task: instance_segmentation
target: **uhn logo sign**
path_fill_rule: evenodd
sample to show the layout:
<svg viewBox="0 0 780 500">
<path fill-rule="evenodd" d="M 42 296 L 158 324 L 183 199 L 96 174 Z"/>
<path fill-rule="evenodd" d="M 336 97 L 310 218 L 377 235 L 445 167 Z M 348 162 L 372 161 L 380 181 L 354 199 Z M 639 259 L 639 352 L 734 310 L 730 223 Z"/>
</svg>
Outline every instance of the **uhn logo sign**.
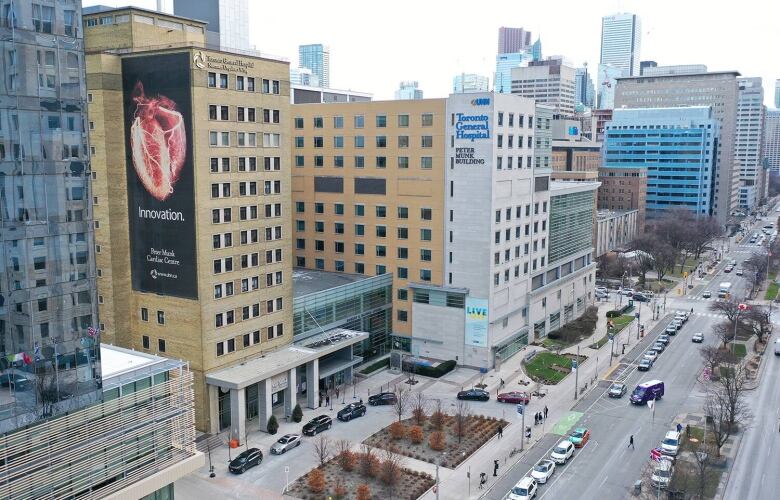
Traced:
<svg viewBox="0 0 780 500">
<path fill-rule="evenodd" d="M 477 98 L 470 101 L 473 106 L 489 106 L 490 104 L 490 98 Z"/>
</svg>

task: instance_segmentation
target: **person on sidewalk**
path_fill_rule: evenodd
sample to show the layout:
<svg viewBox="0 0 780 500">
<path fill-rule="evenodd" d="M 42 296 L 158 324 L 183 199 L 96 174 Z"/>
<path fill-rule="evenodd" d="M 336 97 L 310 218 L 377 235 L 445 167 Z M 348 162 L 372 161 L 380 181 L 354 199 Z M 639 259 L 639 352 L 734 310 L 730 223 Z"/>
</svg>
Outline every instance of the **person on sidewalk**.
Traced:
<svg viewBox="0 0 780 500">
<path fill-rule="evenodd" d="M 545 421 L 546 421 L 548 414 L 548 407 L 545 405 L 543 412 L 544 412 L 544 417 Z"/>
<path fill-rule="evenodd" d="M 627 448 L 629 447 L 633 449 L 631 450 L 635 449 L 634 444 L 634 439 L 633 435 L 630 435 L 629 444 Z"/>
<path fill-rule="evenodd" d="M 496 460 L 494 460 L 494 468 L 493 477 L 497 477 L 497 472 L 499 468 L 499 462 L 496 458 Z"/>
<path fill-rule="evenodd" d="M 497 434 L 499 439 L 502 438 L 503 434 L 503 426 L 500 425 L 498 429 Z"/>
</svg>

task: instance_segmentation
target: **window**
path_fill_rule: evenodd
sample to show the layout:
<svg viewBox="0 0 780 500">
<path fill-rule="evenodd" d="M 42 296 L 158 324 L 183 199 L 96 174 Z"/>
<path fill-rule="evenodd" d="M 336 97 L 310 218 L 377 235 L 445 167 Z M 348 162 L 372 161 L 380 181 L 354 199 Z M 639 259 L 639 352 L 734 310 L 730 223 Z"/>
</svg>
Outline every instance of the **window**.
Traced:
<svg viewBox="0 0 780 500">
<path fill-rule="evenodd" d="M 408 127 L 409 125 L 409 115 L 407 114 L 399 114 L 398 117 L 398 127 Z"/>
<path fill-rule="evenodd" d="M 397 235 L 398 239 L 400 239 L 404 240 L 408 239 L 408 228 L 404 227 L 400 227 L 398 228 L 397 229 Z"/>
<path fill-rule="evenodd" d="M 364 128 L 365 119 L 364 115 L 355 115 L 354 118 L 354 128 L 356 128 L 360 129 Z"/>
<path fill-rule="evenodd" d="M 305 202 L 297 201 L 296 204 L 296 212 L 299 213 L 305 213 Z"/>
<path fill-rule="evenodd" d="M 428 127 L 433 126 L 433 114 L 429 113 L 425 113 L 421 115 L 421 123 L 423 127 Z"/>
<path fill-rule="evenodd" d="M 295 129 L 303 129 L 304 127 L 304 119 L 301 117 L 295 117 L 294 119 L 294 123 Z"/>
<path fill-rule="evenodd" d="M 420 252 L 420 260 L 423 261 L 430 262 L 432 259 L 432 253 L 430 249 L 421 249 Z"/>
<path fill-rule="evenodd" d="M 356 243 L 355 246 L 355 254 L 358 255 L 364 255 L 365 251 L 365 249 L 364 244 L 360 243 Z"/>
<path fill-rule="evenodd" d="M 323 137 L 319 136 L 314 136 L 313 141 L 314 148 L 323 148 L 324 146 L 324 141 Z"/>
<path fill-rule="evenodd" d="M 407 322 L 408 318 L 407 314 L 408 315 L 407 311 L 398 309 L 400 310 L 397 310 L 397 320 L 401 322 Z"/>
<path fill-rule="evenodd" d="M 387 211 L 386 206 L 376 206 L 375 209 L 376 217 L 381 218 L 385 218 L 387 214 Z"/>
<path fill-rule="evenodd" d="M 280 147 L 280 134 L 276 133 L 263 133 L 263 147 Z"/>
<path fill-rule="evenodd" d="M 432 167 L 432 157 L 421 157 L 421 168 L 424 169 L 431 169 Z"/>
<path fill-rule="evenodd" d="M 323 118 L 321 117 L 314 117 L 313 120 L 313 124 L 314 128 L 323 128 L 324 124 Z"/>
<path fill-rule="evenodd" d="M 215 147 L 230 147 L 230 136 L 229 132 L 225 132 L 209 131 L 209 142 L 210 146 Z"/>
<path fill-rule="evenodd" d="M 398 159 L 398 168 L 404 169 L 408 169 L 409 167 L 409 157 L 403 156 L 399 156 Z"/>
<path fill-rule="evenodd" d="M 363 236 L 365 233 L 365 226 L 362 224 L 355 224 L 354 228 L 355 230 L 355 235 L 358 236 Z"/>
<path fill-rule="evenodd" d="M 397 249 L 397 258 L 400 259 L 408 259 L 408 248 L 400 247 L 398 248 Z"/>
<path fill-rule="evenodd" d="M 376 159 L 376 168 L 386 168 L 387 160 L 387 158 L 383 156 L 377 156 Z"/>
<path fill-rule="evenodd" d="M 421 136 L 421 147 L 424 148 L 432 148 L 432 136 Z"/>
<path fill-rule="evenodd" d="M 142 321 L 147 322 L 149 321 L 148 309 L 146 308 L 141 308 L 141 317 Z"/>
<path fill-rule="evenodd" d="M 166 343 L 165 339 L 158 339 L 158 351 L 161 352 L 166 352 Z"/>
<path fill-rule="evenodd" d="M 431 229 L 421 229 L 420 232 L 420 237 L 421 241 L 431 241 L 432 237 L 432 233 Z"/>
<path fill-rule="evenodd" d="M 421 220 L 432 220 L 432 209 L 428 208 L 421 208 Z"/>
<path fill-rule="evenodd" d="M 343 215 L 344 213 L 344 204 L 342 203 L 335 203 L 334 206 L 334 213 L 338 215 Z"/>
<path fill-rule="evenodd" d="M 164 325 L 165 323 L 165 315 L 164 311 L 158 310 L 157 313 L 157 323 L 161 325 Z"/>
<path fill-rule="evenodd" d="M 385 115 L 377 115 L 376 118 L 376 127 L 379 128 L 385 128 L 387 125 L 387 116 Z"/>
<path fill-rule="evenodd" d="M 339 148 L 339 149 L 344 147 L 344 137 L 342 136 L 334 136 L 334 148 Z"/>
<path fill-rule="evenodd" d="M 355 156 L 354 159 L 355 164 L 355 168 L 364 168 L 365 162 L 365 160 L 363 156 Z"/>
<path fill-rule="evenodd" d="M 50 6 L 44 6 L 37 4 L 32 4 L 32 18 L 35 31 L 42 33 L 52 33 L 52 27 L 54 12 L 54 8 Z M 112 24 L 113 18 L 110 16 L 100 18 L 100 24 Z"/>
<path fill-rule="evenodd" d="M 343 128 L 344 124 L 344 118 L 341 116 L 334 116 L 333 119 L 333 126 L 335 129 L 339 129 Z"/>
<path fill-rule="evenodd" d="M 269 123 L 280 124 L 280 111 L 273 109 L 263 109 L 263 123 Z M 249 121 L 255 122 L 254 108 L 249 108 L 250 114 L 251 115 Z"/>
<path fill-rule="evenodd" d="M 377 226 L 376 227 L 376 236 L 381 238 L 385 238 L 386 236 L 386 226 L 379 225 Z"/>
<path fill-rule="evenodd" d="M 401 148 L 408 148 L 409 146 L 409 136 L 403 135 L 402 136 L 398 136 L 398 147 Z"/>
<path fill-rule="evenodd" d="M 355 205 L 354 206 L 354 210 L 355 216 L 359 216 L 361 217 L 365 215 L 365 206 L 361 204 L 357 204 Z"/>
<path fill-rule="evenodd" d="M 431 280 L 431 270 L 425 269 L 421 269 L 420 272 L 420 277 L 421 281 L 428 282 L 432 281 Z"/>
<path fill-rule="evenodd" d="M 355 148 L 363 148 L 365 143 L 364 142 L 364 136 L 359 136 L 359 135 L 354 137 L 354 142 Z"/>
<path fill-rule="evenodd" d="M 320 202 L 315 202 L 315 213 L 319 214 L 323 214 L 324 212 L 324 203 Z"/>
<path fill-rule="evenodd" d="M 376 139 L 376 147 L 379 148 L 385 148 L 387 147 L 387 143 L 386 136 L 376 136 L 375 141 Z"/>
</svg>

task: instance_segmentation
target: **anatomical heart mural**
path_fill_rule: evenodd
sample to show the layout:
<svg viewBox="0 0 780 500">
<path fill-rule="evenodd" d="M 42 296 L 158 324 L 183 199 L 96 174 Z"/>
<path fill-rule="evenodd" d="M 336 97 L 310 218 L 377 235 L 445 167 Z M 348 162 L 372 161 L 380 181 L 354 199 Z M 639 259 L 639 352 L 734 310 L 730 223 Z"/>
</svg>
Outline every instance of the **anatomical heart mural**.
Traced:
<svg viewBox="0 0 780 500">
<path fill-rule="evenodd" d="M 146 189 L 157 200 L 163 201 L 173 193 L 175 184 L 184 166 L 187 149 L 187 139 L 182 115 L 176 109 L 176 103 L 164 95 L 146 97 L 142 81 L 137 81 L 132 94 L 136 107 L 130 131 L 130 139 L 133 165 L 136 173 Z"/>
<path fill-rule="evenodd" d="M 132 286 L 134 290 L 186 298 L 197 298 L 197 268 L 195 238 L 195 180 L 192 138 L 192 105 L 190 56 L 188 52 L 124 57 L 122 63 L 127 187 Z"/>
</svg>

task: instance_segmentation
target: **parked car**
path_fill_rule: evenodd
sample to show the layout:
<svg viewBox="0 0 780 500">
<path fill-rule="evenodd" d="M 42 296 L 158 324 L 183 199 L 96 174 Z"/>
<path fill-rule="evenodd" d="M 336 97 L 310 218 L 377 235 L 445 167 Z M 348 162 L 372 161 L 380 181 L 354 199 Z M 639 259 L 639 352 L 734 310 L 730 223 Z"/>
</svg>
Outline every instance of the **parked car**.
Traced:
<svg viewBox="0 0 780 500">
<path fill-rule="evenodd" d="M 544 459 L 535 465 L 530 475 L 540 484 L 545 484 L 553 474 L 555 470 L 556 466 L 555 462 L 548 459 Z"/>
<path fill-rule="evenodd" d="M 692 337 L 692 342 L 695 343 L 702 343 L 704 338 L 703 333 L 697 332 L 699 333 L 694 333 Z"/>
<path fill-rule="evenodd" d="M 667 432 L 664 439 L 661 444 L 661 452 L 666 455 L 676 456 L 679 452 L 681 434 L 675 430 Z"/>
<path fill-rule="evenodd" d="M 731 273 L 733 269 L 731 266 L 728 266 L 724 268 L 724 273 Z"/>
<path fill-rule="evenodd" d="M 397 397 L 395 393 L 389 392 L 385 392 L 376 394 L 369 397 L 368 400 L 369 405 L 375 406 L 380 405 L 392 405 L 396 403 Z"/>
<path fill-rule="evenodd" d="M 676 335 L 677 331 L 676 325 L 670 324 L 666 327 L 665 331 L 667 334 L 672 335 Z"/>
<path fill-rule="evenodd" d="M 627 392 L 627 387 L 624 383 L 616 382 L 609 387 L 608 396 L 614 398 L 620 398 Z"/>
<path fill-rule="evenodd" d="M 554 447 L 550 455 L 550 459 L 557 464 L 565 464 L 569 458 L 573 457 L 574 451 L 574 445 L 569 440 L 565 440 L 560 442 L 556 447 Z"/>
<path fill-rule="evenodd" d="M 29 389 L 31 385 L 29 379 L 24 376 L 17 373 L 5 373 L 0 376 L 0 386 L 6 387 L 13 388 L 14 391 L 24 391 Z"/>
<path fill-rule="evenodd" d="M 658 356 L 658 352 L 653 349 L 650 349 L 645 353 L 644 358 L 649 359 L 654 363 L 656 360 Z"/>
<path fill-rule="evenodd" d="M 529 500 L 536 497 L 537 491 L 537 484 L 534 478 L 526 476 L 519 481 L 511 490 L 507 498 L 510 500 Z"/>
<path fill-rule="evenodd" d="M 507 403 L 521 404 L 528 405 L 531 399 L 529 394 L 525 392 L 515 391 L 510 392 L 498 394 L 497 399 L 498 402 Z"/>
<path fill-rule="evenodd" d="M 652 360 L 646 357 L 645 357 L 638 363 L 637 370 L 640 371 L 649 371 L 653 364 Z"/>
<path fill-rule="evenodd" d="M 457 399 L 461 400 L 482 401 L 488 401 L 490 398 L 490 394 L 486 391 L 481 389 L 473 388 L 468 390 L 457 392 Z"/>
<path fill-rule="evenodd" d="M 659 354 L 663 352 L 666 346 L 664 343 L 656 341 L 652 346 L 651 349 L 656 351 Z"/>
<path fill-rule="evenodd" d="M 683 325 L 683 321 L 680 319 L 674 319 L 672 323 L 678 331 Z"/>
<path fill-rule="evenodd" d="M 651 481 L 654 486 L 664 489 L 668 487 L 671 480 L 673 468 L 671 461 L 662 459 L 654 468 L 651 477 Z"/>
<path fill-rule="evenodd" d="M 736 270 L 735 275 L 738 276 L 743 276 L 743 270 L 740 268 Z"/>
<path fill-rule="evenodd" d="M 574 430 L 569 437 L 569 441 L 577 448 L 581 448 L 586 444 L 589 439 L 590 435 L 589 429 L 580 427 Z"/>
<path fill-rule="evenodd" d="M 657 342 L 663 343 L 664 345 L 668 346 L 671 340 L 670 336 L 666 335 L 667 334 L 663 334 L 658 337 Z"/>
<path fill-rule="evenodd" d="M 712 297 L 712 295 L 711 291 L 707 290 L 703 292 L 702 297 L 703 298 L 708 299 Z"/>
<path fill-rule="evenodd" d="M 332 420 L 329 416 L 325 415 L 321 415 L 314 418 L 304 425 L 301 432 L 305 435 L 313 436 L 323 431 L 331 428 L 332 424 Z"/>
<path fill-rule="evenodd" d="M 287 451 L 300 445 L 301 443 L 301 436 L 298 434 L 286 434 L 279 438 L 276 443 L 273 444 L 270 449 L 271 454 L 275 454 L 278 455 L 283 454 Z"/>
<path fill-rule="evenodd" d="M 637 302 L 649 302 L 651 299 L 649 297 L 642 293 L 636 292 L 638 293 L 634 293 L 632 299 Z"/>
<path fill-rule="evenodd" d="M 361 402 L 354 402 L 349 404 L 342 409 L 337 413 L 337 418 L 342 421 L 349 421 L 354 418 L 363 417 L 366 413 L 366 406 Z"/>
<path fill-rule="evenodd" d="M 637 385 L 629 399 L 631 403 L 641 405 L 645 404 L 650 400 L 657 400 L 662 398 L 665 390 L 664 383 L 659 380 L 651 380 Z"/>
<path fill-rule="evenodd" d="M 241 474 L 250 468 L 260 464 L 264 458 L 261 450 L 257 448 L 250 448 L 240 454 L 229 463 L 229 471 L 235 474 Z"/>
<path fill-rule="evenodd" d="M 596 286 L 595 289 L 596 292 L 603 293 L 609 293 L 609 290 L 604 286 Z"/>
</svg>

